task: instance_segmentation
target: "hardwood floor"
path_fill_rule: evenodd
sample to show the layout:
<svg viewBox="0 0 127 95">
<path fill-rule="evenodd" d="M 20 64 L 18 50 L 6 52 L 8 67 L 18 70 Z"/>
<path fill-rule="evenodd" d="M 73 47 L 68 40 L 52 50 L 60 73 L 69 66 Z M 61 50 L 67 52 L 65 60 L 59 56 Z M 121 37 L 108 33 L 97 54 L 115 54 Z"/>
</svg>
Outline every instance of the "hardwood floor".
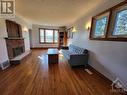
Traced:
<svg viewBox="0 0 127 95">
<path fill-rule="evenodd" d="M 82 68 L 70 68 L 69 64 L 64 60 L 62 56 L 60 56 L 59 60 L 59 64 L 52 64 L 48 65 L 47 60 L 46 61 L 47 57 L 46 54 L 45 56 L 46 50 L 32 50 L 32 54 L 30 55 L 26 61 L 21 64 L 14 66 L 11 67 L 4 71 L 0 71 L 0 95 L 119 95 L 121 94 L 111 92 L 111 85 L 110 81 L 107 80 L 100 76 L 97 72 L 92 69 L 91 71 L 95 74 L 91 75 L 90 75 Z"/>
</svg>

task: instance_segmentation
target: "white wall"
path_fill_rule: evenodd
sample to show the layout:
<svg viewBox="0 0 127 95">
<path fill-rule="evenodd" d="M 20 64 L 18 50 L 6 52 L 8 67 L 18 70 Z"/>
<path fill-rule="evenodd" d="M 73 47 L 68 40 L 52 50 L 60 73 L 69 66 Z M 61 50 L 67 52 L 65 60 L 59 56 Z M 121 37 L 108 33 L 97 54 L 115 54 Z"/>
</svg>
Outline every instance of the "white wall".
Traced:
<svg viewBox="0 0 127 95">
<path fill-rule="evenodd" d="M 5 20 L 4 19 L 0 19 L 0 63 L 2 63 L 8 60 L 8 56 L 7 51 L 6 42 L 4 38 L 7 37 L 6 27 Z"/>
<path fill-rule="evenodd" d="M 69 44 L 74 44 L 74 45 L 82 47 L 88 49 L 90 52 L 89 64 L 93 67 L 98 71 L 104 75 L 111 80 L 113 80 L 117 77 L 127 86 L 127 53 L 127 43 L 125 42 L 106 41 L 101 41 L 89 40 L 89 30 L 88 32 L 85 28 L 85 24 L 86 26 L 87 22 L 91 21 L 91 17 L 94 16 L 100 12 L 101 12 L 117 3 L 123 1 L 121 0 L 114 0 L 107 3 L 106 2 L 95 8 L 96 9 L 90 12 L 86 15 L 85 15 L 73 24 L 69 26 L 76 26 L 77 30 L 78 31 L 74 34 L 74 38 L 69 40 Z"/>
<path fill-rule="evenodd" d="M 31 36 L 32 44 L 32 48 L 36 48 L 40 47 L 44 48 L 42 47 L 58 47 L 58 44 L 40 44 L 39 41 L 39 28 L 43 28 L 52 29 L 59 29 L 59 27 L 47 26 L 37 25 L 33 24 L 32 27 L 32 38 Z"/>
</svg>

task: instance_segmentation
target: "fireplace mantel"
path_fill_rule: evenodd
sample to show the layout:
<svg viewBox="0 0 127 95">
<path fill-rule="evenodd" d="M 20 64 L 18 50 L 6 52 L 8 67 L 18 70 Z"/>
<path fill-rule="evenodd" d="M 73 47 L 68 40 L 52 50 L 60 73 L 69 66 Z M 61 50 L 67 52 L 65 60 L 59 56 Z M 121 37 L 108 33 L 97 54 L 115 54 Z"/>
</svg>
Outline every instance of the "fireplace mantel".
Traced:
<svg viewBox="0 0 127 95">
<path fill-rule="evenodd" d="M 7 38 L 9 37 L 5 37 L 5 39 L 12 40 L 23 40 L 25 38 L 19 37 L 11 37 Z"/>
</svg>

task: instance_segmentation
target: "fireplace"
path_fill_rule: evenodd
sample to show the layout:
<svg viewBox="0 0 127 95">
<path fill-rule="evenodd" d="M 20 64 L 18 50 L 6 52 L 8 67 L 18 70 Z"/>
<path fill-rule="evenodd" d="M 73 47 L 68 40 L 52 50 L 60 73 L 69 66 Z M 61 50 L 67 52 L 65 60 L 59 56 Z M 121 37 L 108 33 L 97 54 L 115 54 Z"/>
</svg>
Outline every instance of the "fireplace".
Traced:
<svg viewBox="0 0 127 95">
<path fill-rule="evenodd" d="M 22 37 L 21 39 L 19 38 L 15 39 L 17 38 L 6 38 L 6 41 L 8 53 L 9 59 L 11 59 L 19 55 L 20 55 L 20 54 L 25 52 L 24 40 Z"/>
<path fill-rule="evenodd" d="M 6 19 L 6 23 L 8 36 L 6 39 L 5 37 L 6 41 L 7 47 L 9 59 L 12 59 L 21 54 L 25 52 L 24 38 L 23 38 L 22 34 L 22 30 L 21 25 L 13 21 L 7 20 Z"/>
<path fill-rule="evenodd" d="M 13 48 L 13 56 L 15 57 L 23 53 L 24 52 L 23 47 L 15 47 L 17 48 Z"/>
<path fill-rule="evenodd" d="M 22 36 L 23 32 L 22 34 L 22 29 L 21 25 L 13 21 L 7 20 L 6 21 L 6 26 L 8 37 L 5 38 L 6 42 L 7 49 L 8 53 L 8 58 L 9 56 L 10 63 L 15 64 L 21 63 L 22 60 L 28 55 L 29 55 L 30 52 L 25 51 L 25 47 L 23 35 Z"/>
</svg>

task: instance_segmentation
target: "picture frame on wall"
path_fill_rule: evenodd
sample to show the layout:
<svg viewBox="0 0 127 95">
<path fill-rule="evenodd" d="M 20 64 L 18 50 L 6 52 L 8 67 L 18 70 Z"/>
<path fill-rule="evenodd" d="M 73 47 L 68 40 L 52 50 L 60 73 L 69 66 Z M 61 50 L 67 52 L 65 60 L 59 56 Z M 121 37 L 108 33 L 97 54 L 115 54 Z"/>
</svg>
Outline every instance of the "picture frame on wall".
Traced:
<svg viewBox="0 0 127 95">
<path fill-rule="evenodd" d="M 106 34 L 108 29 L 109 21 L 110 11 L 106 11 L 92 18 L 92 24 L 90 34 L 90 39 L 102 39 L 106 38 Z"/>
<path fill-rule="evenodd" d="M 71 31 L 67 30 L 67 37 L 69 40 L 70 36 L 70 32 Z"/>
<path fill-rule="evenodd" d="M 68 39 L 73 39 L 73 37 L 72 26 L 71 28 L 67 29 L 67 33 Z"/>
<path fill-rule="evenodd" d="M 71 30 L 70 34 L 71 32 L 70 36 L 71 34 L 71 39 L 73 39 L 73 32 Z"/>
</svg>

